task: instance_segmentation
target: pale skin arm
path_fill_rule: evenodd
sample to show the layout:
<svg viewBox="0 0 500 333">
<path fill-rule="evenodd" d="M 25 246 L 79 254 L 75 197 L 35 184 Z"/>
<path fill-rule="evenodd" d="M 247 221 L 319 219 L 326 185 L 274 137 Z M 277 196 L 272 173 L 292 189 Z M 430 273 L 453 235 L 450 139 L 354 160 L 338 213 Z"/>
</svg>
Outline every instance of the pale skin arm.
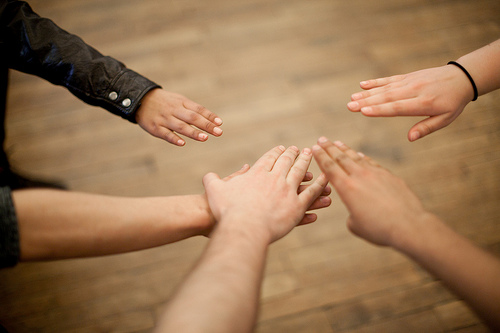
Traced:
<svg viewBox="0 0 500 333">
<path fill-rule="evenodd" d="M 184 146 L 186 142 L 178 134 L 183 135 L 197 141 L 206 141 L 208 137 L 207 133 L 216 136 L 222 135 L 222 121 L 217 115 L 200 105 L 179 94 L 167 91 L 158 88 L 150 91 L 145 95 L 141 101 L 141 105 L 137 111 L 136 116 L 136 120 L 139 125 L 150 134 L 178 146 Z"/>
<path fill-rule="evenodd" d="M 420 201 L 402 180 L 381 167 L 377 163 L 365 156 L 357 153 L 341 142 L 332 143 L 325 138 L 320 138 L 317 145 L 313 147 L 313 154 L 320 168 L 326 175 L 350 213 L 347 223 L 349 230 L 358 236 L 377 245 L 389 246 L 407 255 L 439 279 L 460 297 L 464 299 L 494 332 L 500 330 L 500 286 L 498 282 L 500 277 L 500 260 L 452 230 L 437 217 L 424 209 Z"/>
<path fill-rule="evenodd" d="M 198 235 L 208 236 L 214 227 L 215 222 L 205 194 L 163 197 L 131 198 L 44 189 L 26 189 L 12 191 L 20 237 L 20 261 L 49 260 L 108 255 L 140 250 L 163 245 Z M 325 197 L 331 193 L 328 186 L 318 199 L 311 205 L 311 209 L 322 208 Z M 249 167 L 245 165 L 242 169 L 225 178 L 226 181 L 247 171 Z M 313 176 L 307 173 L 303 180 L 310 180 Z M 299 190 L 306 190 L 308 186 L 302 185 Z"/>
<path fill-rule="evenodd" d="M 455 65 L 445 65 L 438 67 L 426 69 L 402 75 L 398 75 L 360 82 L 360 86 L 364 91 L 353 94 L 347 106 L 350 111 L 360 112 L 364 115 L 372 117 L 414 116 L 423 116 L 427 118 L 415 124 L 408 132 L 408 140 L 414 141 L 447 126 L 459 116 L 467 105 L 473 98 L 473 88 L 465 73 Z M 477 87 L 479 95 L 483 95 L 500 88 L 500 39 L 455 60 L 467 70 L 472 77 Z"/>
<path fill-rule="evenodd" d="M 312 158 L 311 151 L 306 148 L 300 155 L 297 147 L 277 147 L 264 155 L 246 174 L 224 181 L 214 174 L 207 174 L 203 179 L 210 206 L 218 223 L 207 247 L 199 261 L 169 302 L 157 328 L 157 332 L 251 332 L 256 322 L 260 291 L 268 245 L 272 242 L 284 236 L 297 225 L 310 223 L 316 220 L 316 214 L 305 214 L 317 199 L 323 202 L 320 206 L 325 207 L 331 203 L 328 197 L 320 198 L 328 183 L 323 174 L 313 183 L 302 191 L 298 189 Z"/>
<path fill-rule="evenodd" d="M 139 250 L 167 244 L 190 237 L 209 233 L 214 223 L 205 195 L 140 198 L 127 198 L 51 190 L 34 189 L 13 191 L 13 198 L 19 225 L 21 261 L 48 260 L 106 255 Z"/>
<path fill-rule="evenodd" d="M 15 208 L 19 231 L 20 245 L 20 261 L 48 260 L 109 255 L 145 249 L 163 245 L 198 235 L 208 236 L 214 227 L 215 222 L 205 194 L 163 197 L 132 198 L 101 195 L 45 189 L 25 189 L 12 191 L 12 196 Z M 228 180 L 246 172 L 249 167 L 245 166 L 224 179 Z M 319 207 L 320 202 L 314 204 Z M 306 179 L 312 176 L 307 174 Z"/>
</svg>

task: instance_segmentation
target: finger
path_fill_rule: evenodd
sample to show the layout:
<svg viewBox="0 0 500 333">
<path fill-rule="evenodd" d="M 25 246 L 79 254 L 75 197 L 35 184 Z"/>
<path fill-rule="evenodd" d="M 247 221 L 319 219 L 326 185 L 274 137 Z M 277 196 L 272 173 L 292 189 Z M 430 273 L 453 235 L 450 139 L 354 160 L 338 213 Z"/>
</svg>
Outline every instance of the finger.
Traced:
<svg viewBox="0 0 500 333">
<path fill-rule="evenodd" d="M 429 117 L 417 123 L 409 130 L 408 135 L 408 139 L 412 142 L 424 137 L 425 136 L 434 132 L 449 125 L 451 122 L 447 114 L 441 114 L 441 115 Z"/>
<path fill-rule="evenodd" d="M 360 152 L 356 153 L 360 156 L 369 164 L 376 167 L 381 167 L 381 165 L 376 161 Z"/>
<path fill-rule="evenodd" d="M 285 152 L 286 148 L 283 146 L 277 146 L 264 154 L 263 156 L 258 159 L 252 168 L 257 169 L 262 169 L 266 171 L 270 171 L 272 170 L 274 165 L 279 157 L 281 155 Z"/>
<path fill-rule="evenodd" d="M 188 110 L 178 115 L 179 119 L 186 125 L 192 129 L 191 125 L 197 128 L 215 136 L 219 136 L 223 133 L 222 129 L 215 124 L 196 112 L 194 111 Z M 203 133 L 205 136 L 207 135 Z"/>
<path fill-rule="evenodd" d="M 301 181 L 303 182 L 307 182 L 313 179 L 313 175 L 312 173 L 308 171 L 307 173 L 306 171 L 306 173 L 303 180 Z"/>
<path fill-rule="evenodd" d="M 320 196 L 308 207 L 307 211 L 321 209 L 330 206 L 332 200 L 330 197 L 326 196 Z"/>
<path fill-rule="evenodd" d="M 339 166 L 348 174 L 355 172 L 360 167 L 355 161 L 350 158 L 348 154 L 339 149 L 339 145 L 343 144 L 336 140 L 335 144 L 330 141 L 324 137 L 321 137 L 318 141 L 318 143 L 336 163 Z"/>
<path fill-rule="evenodd" d="M 347 175 L 346 173 L 322 147 L 318 145 L 314 145 L 312 149 L 314 158 L 316 161 L 319 167 L 326 176 L 327 179 L 334 184 L 338 180 L 344 179 Z"/>
<path fill-rule="evenodd" d="M 297 158 L 300 152 L 296 146 L 292 146 L 287 148 L 283 154 L 278 158 L 272 170 L 274 172 L 276 172 L 286 177 L 295 163 Z M 307 167 L 306 170 L 303 170 L 300 180 L 304 178 Z"/>
<path fill-rule="evenodd" d="M 327 185 L 323 190 L 323 192 L 319 195 L 322 196 L 326 196 L 330 195 L 332 191 L 331 187 Z M 305 190 L 306 188 L 310 186 L 310 184 L 306 185 L 300 185 L 297 192 L 299 194 Z"/>
<path fill-rule="evenodd" d="M 328 180 L 325 174 L 322 173 L 314 182 L 298 195 L 300 201 L 301 201 L 305 208 L 310 207 L 313 203 L 321 194 L 328 183 Z"/>
<path fill-rule="evenodd" d="M 162 128 L 172 131 L 190 138 L 197 141 L 205 141 L 208 139 L 208 135 L 198 129 L 191 126 L 182 120 L 171 116 L 168 123 L 158 125 L 161 131 Z"/>
<path fill-rule="evenodd" d="M 183 146 L 185 145 L 185 141 L 178 136 L 177 134 L 165 127 L 158 127 L 158 129 L 155 135 L 159 138 L 166 140 L 168 142 L 178 146 Z"/>
<path fill-rule="evenodd" d="M 332 143 L 339 149 L 339 150 L 343 152 L 350 158 L 354 161 L 358 163 L 363 163 L 367 161 L 362 156 L 342 142 L 340 141 L 336 141 Z"/>
<path fill-rule="evenodd" d="M 220 180 L 220 178 L 216 173 L 210 172 L 211 173 L 207 173 L 202 179 L 203 186 L 208 190 L 208 187 L 210 187 L 210 184 L 215 181 Z"/>
<path fill-rule="evenodd" d="M 297 226 L 306 225 L 315 222 L 317 219 L 317 215 L 313 213 L 306 213 L 308 214 L 304 214 L 304 216 L 301 221 L 297 224 Z"/>
<path fill-rule="evenodd" d="M 383 117 L 406 116 L 427 116 L 429 112 L 427 108 L 422 107 L 422 102 L 418 97 L 400 100 L 392 102 L 378 105 L 374 105 L 363 107 L 360 110 L 363 115 L 373 117 Z"/>
<path fill-rule="evenodd" d="M 360 82 L 360 87 L 363 89 L 371 89 L 389 84 L 393 82 L 397 82 L 403 80 L 405 77 L 405 75 L 395 75 L 393 76 L 380 78 L 363 81 Z"/>
<path fill-rule="evenodd" d="M 308 148 L 304 148 L 298 157 L 297 157 L 286 176 L 287 182 L 292 186 L 298 188 L 300 184 L 303 180 L 309 167 L 312 160 L 312 151 Z"/>
<path fill-rule="evenodd" d="M 192 101 L 188 99 L 187 99 L 183 101 L 183 105 L 186 109 L 191 110 L 199 114 L 210 121 L 211 122 L 218 126 L 222 125 L 223 122 L 222 119 L 212 112 L 201 105 Z"/>
<path fill-rule="evenodd" d="M 376 93 L 375 90 L 365 93 L 371 95 L 361 99 L 352 101 L 347 104 L 348 109 L 355 112 L 360 111 L 365 114 L 368 108 L 381 105 L 384 105 L 395 102 L 403 101 L 417 97 L 416 91 L 412 90 L 403 88 L 396 87 L 392 87 L 388 85 L 381 88 L 377 88 L 382 90 Z M 389 114 L 385 116 L 394 116 L 397 114 Z"/>
<path fill-rule="evenodd" d="M 235 177 L 243 174 L 247 172 L 250 168 L 251 167 L 247 164 L 245 164 L 241 169 L 222 179 L 225 181 L 227 181 Z"/>
</svg>

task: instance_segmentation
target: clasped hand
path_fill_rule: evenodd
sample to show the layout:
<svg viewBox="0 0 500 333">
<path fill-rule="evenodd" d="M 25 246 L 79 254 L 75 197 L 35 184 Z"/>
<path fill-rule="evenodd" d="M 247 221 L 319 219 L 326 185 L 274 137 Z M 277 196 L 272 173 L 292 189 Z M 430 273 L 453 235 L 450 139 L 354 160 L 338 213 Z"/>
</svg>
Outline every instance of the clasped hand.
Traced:
<svg viewBox="0 0 500 333">
<path fill-rule="evenodd" d="M 313 177 L 307 171 L 312 159 L 311 149 L 306 148 L 300 153 L 298 148 L 293 146 L 286 149 L 282 145 L 272 149 L 262 156 L 251 168 L 245 167 L 236 175 L 223 179 L 214 173 L 207 174 L 203 179 L 210 208 L 215 218 L 218 222 L 216 228 L 238 228 L 248 233 L 255 232 L 265 236 L 269 243 L 281 238 L 297 225 L 310 223 L 315 221 L 317 217 L 315 213 L 305 213 L 309 210 L 327 207 L 332 202 L 328 196 L 332 190 L 327 186 L 327 180 L 324 175 L 320 175 L 311 185 L 300 185 L 305 180 L 309 180 Z"/>
</svg>

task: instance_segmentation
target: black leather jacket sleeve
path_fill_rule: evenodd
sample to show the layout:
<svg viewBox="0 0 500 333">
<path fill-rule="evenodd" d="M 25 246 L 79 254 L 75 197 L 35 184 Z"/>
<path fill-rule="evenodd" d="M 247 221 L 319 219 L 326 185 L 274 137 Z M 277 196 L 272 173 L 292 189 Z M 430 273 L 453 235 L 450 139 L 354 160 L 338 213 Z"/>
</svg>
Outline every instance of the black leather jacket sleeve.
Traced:
<svg viewBox="0 0 500 333">
<path fill-rule="evenodd" d="M 19 260 L 20 251 L 18 225 L 14 207 L 11 195 L 11 190 L 7 187 L 0 187 L 0 268 L 15 266 Z"/>
<path fill-rule="evenodd" d="M 143 96 L 152 89 L 159 88 L 157 84 L 129 69 L 123 64 L 115 59 L 103 55 L 80 38 L 63 30 L 49 19 L 41 17 L 35 13 L 27 3 L 22 1 L 0 0 L 0 55 L 1 65 L 44 78 L 54 84 L 63 86 L 80 99 L 89 104 L 103 108 L 130 121 L 135 123 L 135 113 Z"/>
</svg>

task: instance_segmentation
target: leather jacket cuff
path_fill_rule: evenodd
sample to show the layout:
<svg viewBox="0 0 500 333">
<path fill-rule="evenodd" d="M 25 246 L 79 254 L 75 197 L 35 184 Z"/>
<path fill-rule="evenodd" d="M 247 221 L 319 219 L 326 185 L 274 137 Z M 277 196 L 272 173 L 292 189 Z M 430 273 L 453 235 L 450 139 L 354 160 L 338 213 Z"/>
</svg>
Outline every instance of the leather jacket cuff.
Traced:
<svg viewBox="0 0 500 333">
<path fill-rule="evenodd" d="M 157 88 L 162 88 L 159 85 L 142 76 L 130 69 L 124 68 L 113 81 L 102 97 L 106 102 L 104 107 L 111 112 L 133 123 L 137 123 L 135 117 L 136 112 L 141 104 L 141 101 L 145 94 L 151 90 Z"/>
</svg>

